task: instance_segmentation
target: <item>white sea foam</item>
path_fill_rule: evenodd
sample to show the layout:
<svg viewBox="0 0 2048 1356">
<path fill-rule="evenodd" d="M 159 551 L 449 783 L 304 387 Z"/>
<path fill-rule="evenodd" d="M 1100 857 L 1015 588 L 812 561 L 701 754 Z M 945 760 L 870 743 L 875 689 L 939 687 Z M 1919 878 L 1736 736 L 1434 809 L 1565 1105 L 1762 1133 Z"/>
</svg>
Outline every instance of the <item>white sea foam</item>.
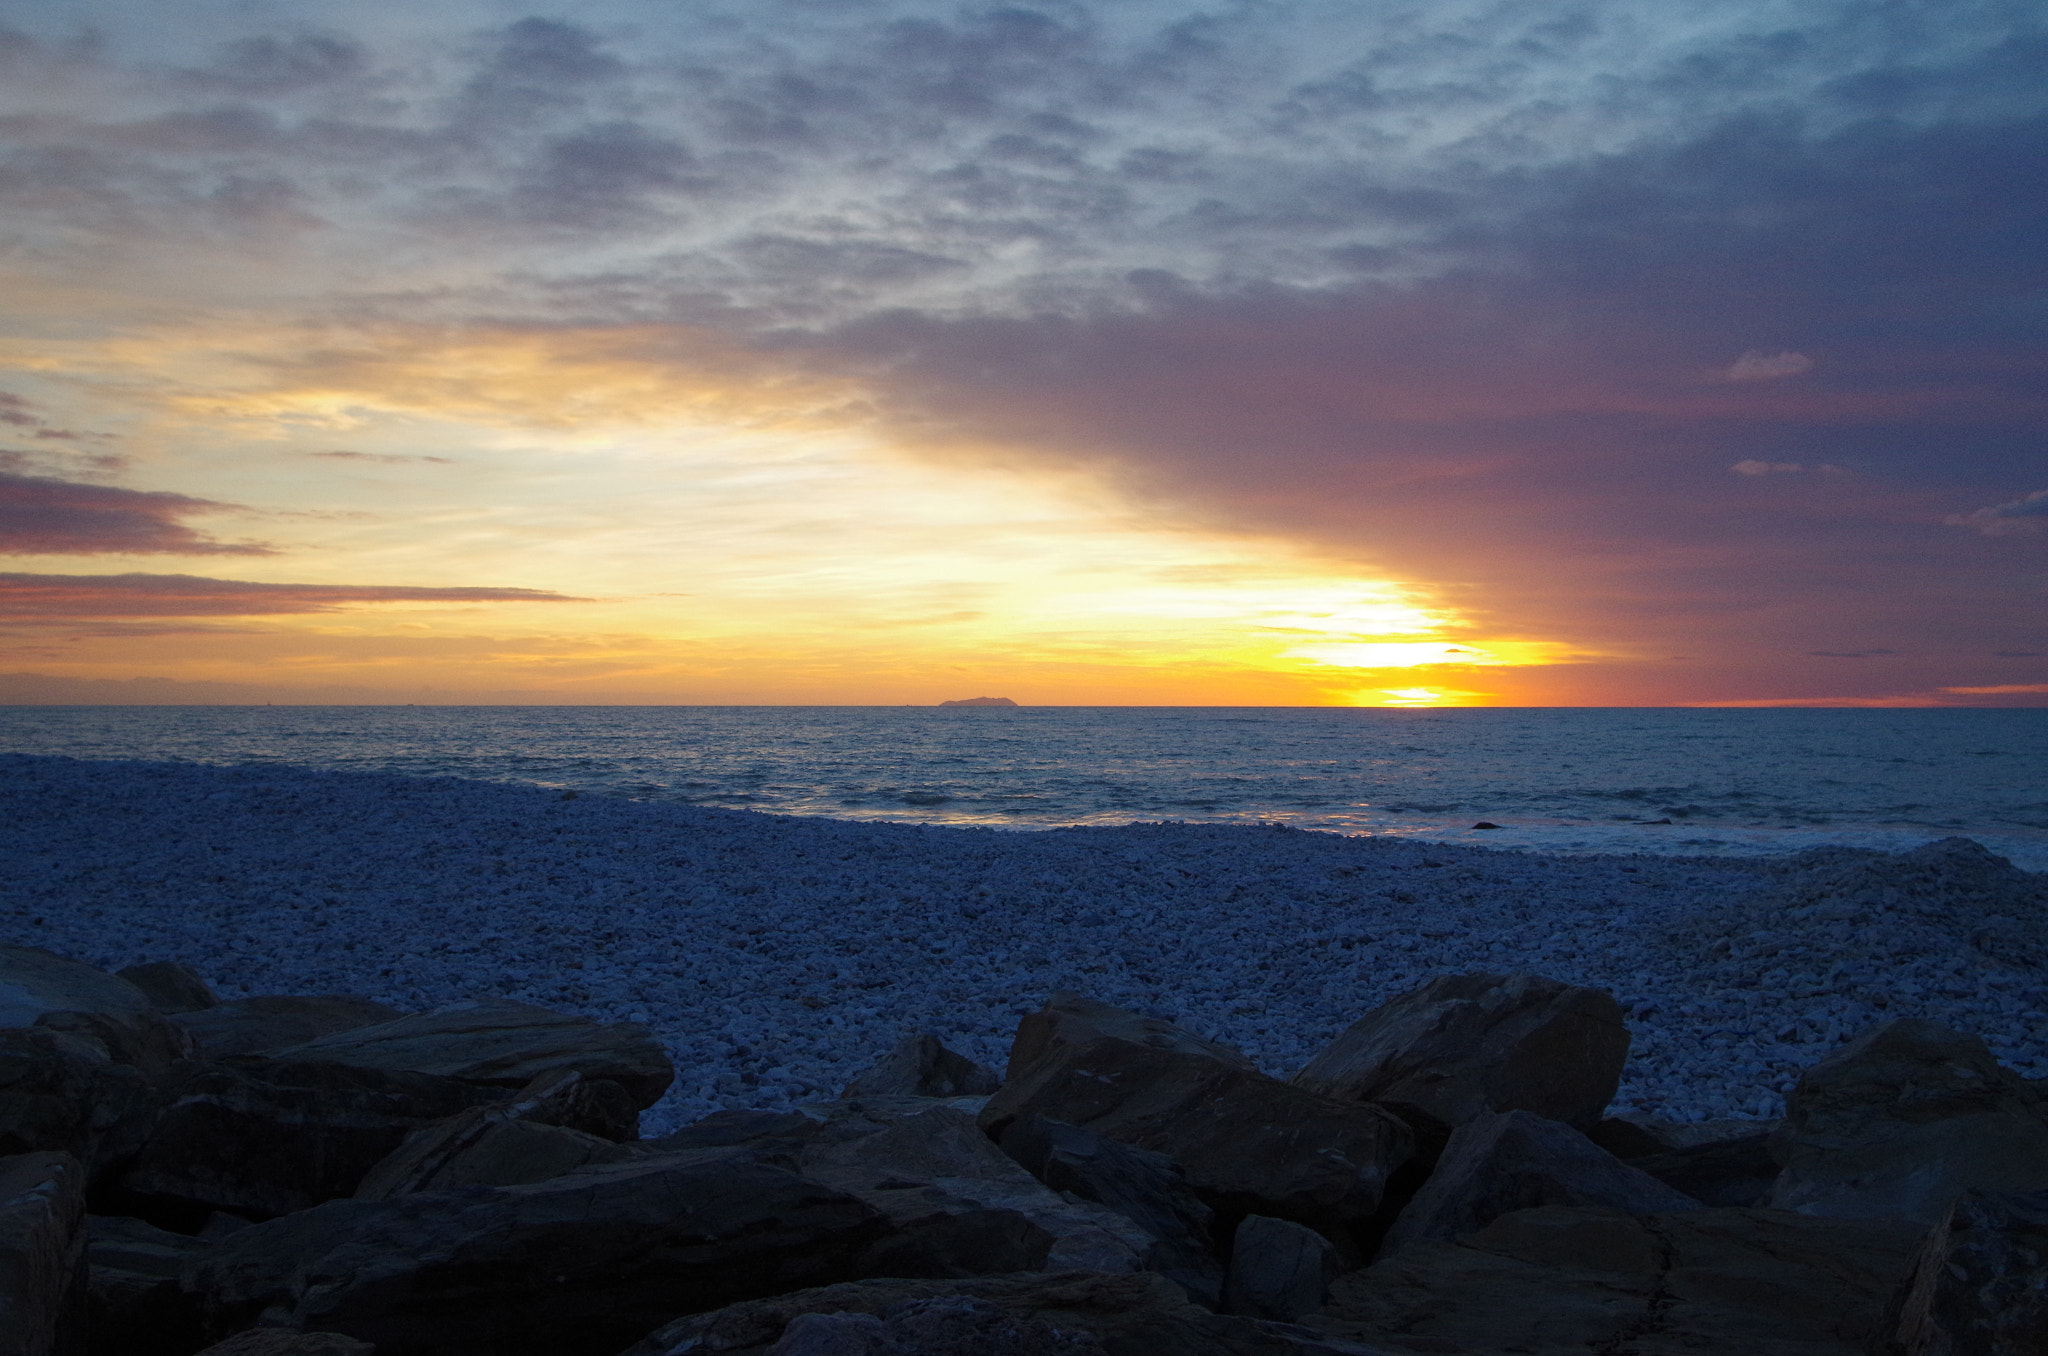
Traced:
<svg viewBox="0 0 2048 1356">
<path fill-rule="evenodd" d="M 1061 986 L 1158 1013 L 1234 1043 L 1283 1076 L 1370 1006 L 1446 971 L 1525 970 L 1612 989 L 1630 1010 L 1636 1045 L 1620 1106 L 1679 1119 L 1773 1114 L 1791 1077 L 1870 1021 L 1926 1015 L 1984 1036 L 2001 1057 L 2035 1077 L 2048 1073 L 2043 879 L 1941 848 L 1905 860 L 1827 851 L 1788 863 L 1729 858 L 1555 855 L 1248 825 L 1149 824 L 1030 833 L 763 815 L 453 779 L 0 756 L 0 936 L 112 967 L 161 958 L 192 963 L 224 993 L 353 992 L 414 1009 L 493 993 L 655 1029 L 670 1046 L 680 1076 L 651 1129 L 730 1105 L 777 1106 L 830 1094 L 908 1030 L 934 1029 L 963 1052 L 999 1065 L 1017 1016 Z"/>
</svg>

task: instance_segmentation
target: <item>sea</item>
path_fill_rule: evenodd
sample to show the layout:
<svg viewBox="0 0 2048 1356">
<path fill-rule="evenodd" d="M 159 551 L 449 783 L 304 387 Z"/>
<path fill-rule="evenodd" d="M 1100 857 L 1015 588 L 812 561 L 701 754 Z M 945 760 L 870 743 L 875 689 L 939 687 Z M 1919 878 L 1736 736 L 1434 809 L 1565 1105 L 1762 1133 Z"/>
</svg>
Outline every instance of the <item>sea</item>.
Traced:
<svg viewBox="0 0 2048 1356">
<path fill-rule="evenodd" d="M 2028 870 L 2048 871 L 2048 709 L 886 707 L 0 706 L 0 752 L 217 764 L 283 764 L 363 773 L 521 783 L 590 795 L 796 815 L 1024 830 L 1155 821 L 1271 823 L 1344 834 L 1397 836 L 1563 853 L 1771 855 L 1829 843 L 1895 851 L 1946 836 L 1970 836 Z"/>
</svg>

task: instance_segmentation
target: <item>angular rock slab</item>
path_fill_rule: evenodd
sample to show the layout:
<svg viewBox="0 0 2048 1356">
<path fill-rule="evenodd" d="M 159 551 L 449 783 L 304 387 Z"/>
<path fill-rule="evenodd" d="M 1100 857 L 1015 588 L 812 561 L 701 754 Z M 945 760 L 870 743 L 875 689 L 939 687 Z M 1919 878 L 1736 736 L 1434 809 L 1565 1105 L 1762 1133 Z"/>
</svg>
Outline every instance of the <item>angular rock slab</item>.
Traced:
<svg viewBox="0 0 2048 1356">
<path fill-rule="evenodd" d="M 43 1027 L 0 1028 L 0 1154 L 63 1151 L 89 1164 L 95 1162 L 100 1144 L 126 1114 L 147 1097 L 147 1075 L 131 1066 L 114 1062 L 102 1044 Z"/>
<path fill-rule="evenodd" d="M 2013 1193 L 1969 1191 L 1957 1201 L 1947 1219 L 1931 1231 L 1885 1322 L 1886 1345 L 1875 1348 L 1882 1356 L 2037 1356 L 2048 1351 L 2048 1192 Z"/>
<path fill-rule="evenodd" d="M 173 1019 L 193 1041 L 196 1057 L 212 1060 L 270 1054 L 314 1039 L 391 1021 L 406 1015 L 393 1007 L 348 994 L 255 996 L 175 1015 Z"/>
<path fill-rule="evenodd" d="M 244 1061 L 182 1064 L 153 1090 L 155 1111 L 119 1133 L 137 1145 L 112 1178 L 122 1190 L 157 1203 L 262 1219 L 282 1215 L 353 1194 L 369 1169 L 397 1149 L 410 1133 L 472 1106 L 501 1099 L 502 1094 L 452 1079 L 331 1064 Z"/>
<path fill-rule="evenodd" d="M 1234 1047 L 1194 1035 L 1165 1019 L 1146 1017 L 1067 990 L 1052 995 L 1042 1009 L 1021 1018 L 1009 1055 L 1006 1078 L 1015 1080 L 1033 1063 L 1051 1053 L 1106 1038 L 1117 1038 L 1145 1048 L 1204 1056 L 1241 1069 L 1256 1071 L 1256 1065 Z"/>
<path fill-rule="evenodd" d="M 1770 1151 L 1770 1133 L 1760 1132 L 1740 1137 L 1702 1142 L 1631 1160 L 1628 1165 L 1658 1179 L 1666 1185 L 1711 1207 L 1746 1207 L 1766 1204 L 1781 1169 Z"/>
<path fill-rule="evenodd" d="M 996 1091 L 1002 1079 L 992 1070 L 945 1047 L 935 1035 L 928 1033 L 905 1038 L 882 1060 L 852 1080 L 841 1095 L 846 1099 L 883 1095 L 903 1095 L 933 1097 L 986 1096 Z"/>
<path fill-rule="evenodd" d="M 1221 1305 L 1224 1274 L 1215 1252 L 1214 1214 L 1187 1185 L 1180 1169 L 1165 1155 L 1134 1147 L 1060 1121 L 1035 1115 L 1015 1119 L 1003 1132 L 1001 1149 L 1051 1190 L 1101 1204 L 1130 1220 L 1151 1239 L 1142 1256 L 1143 1267 L 1176 1281 L 1195 1302 L 1212 1309 Z"/>
<path fill-rule="evenodd" d="M 83 1351 L 85 1337 L 84 1170 L 70 1155 L 45 1152 L 0 1158 L 0 1356 L 66 1356 Z"/>
<path fill-rule="evenodd" d="M 633 1023 L 605 1024 L 523 1003 L 495 1000 L 453 1006 L 320 1038 L 272 1053 L 279 1060 L 319 1060 L 377 1069 L 417 1072 L 518 1088 L 544 1072 L 566 1068 L 593 1079 L 610 1079 L 625 1088 L 641 1110 L 656 1102 L 674 1079 L 674 1069 L 663 1048 L 645 1028 Z"/>
<path fill-rule="evenodd" d="M 186 1288 L 201 1299 L 217 1331 L 231 1331 L 255 1321 L 344 1334 L 374 1343 L 380 1356 L 607 1356 L 672 1316 L 850 1277 L 858 1260 L 886 1228 L 876 1212 L 849 1195 L 757 1161 L 742 1148 L 662 1156 L 576 1172 L 535 1185 L 404 1196 L 382 1201 L 338 1201 L 235 1232 L 186 1275 Z"/>
<path fill-rule="evenodd" d="M 1704 1208 L 1703 1204 L 1613 1156 L 1572 1127 L 1521 1111 L 1482 1114 L 1454 1131 L 1432 1174 L 1393 1223 L 1381 1245 L 1382 1256 L 1418 1242 L 1454 1240 L 1509 1212 L 1543 1206 L 1592 1206 L 1643 1214 Z"/>
<path fill-rule="evenodd" d="M 276 1328 L 255 1328 L 204 1348 L 197 1356 L 373 1356 L 374 1348 L 369 1344 L 340 1334 L 294 1331 Z"/>
<path fill-rule="evenodd" d="M 1783 1166 L 1768 1201 L 1772 1207 L 1841 1218 L 1904 1217 L 1929 1228 L 1941 1222 L 1963 1190 L 2026 1191 L 2048 1188 L 2048 1109 L 2026 1080 L 1999 1065 L 1981 1040 L 1929 1021 L 1904 1018 L 1875 1027 L 1803 1074 L 1787 1100 L 1787 1115 L 1772 1139 L 1772 1154 Z"/>
<path fill-rule="evenodd" d="M 178 1284 L 184 1269 L 213 1246 L 200 1238 L 169 1232 L 136 1218 L 87 1216 L 86 1258 L 88 1268 L 89 1350 L 136 1356 L 165 1352 L 181 1356 L 203 1345 L 203 1331 L 194 1305 Z"/>
<path fill-rule="evenodd" d="M 37 1027 L 60 1031 L 100 1043 L 115 1061 L 153 1070 L 189 1052 L 189 1043 L 137 986 L 97 968 L 36 947 L 0 946 L 0 1028 Z"/>
<path fill-rule="evenodd" d="M 586 1165 L 624 1161 L 638 1151 L 564 1123 L 585 1115 L 584 1096 L 592 1088 L 602 1087 L 622 1096 L 614 1083 L 587 1080 L 570 1070 L 556 1070 L 538 1077 L 508 1100 L 472 1107 L 410 1133 L 399 1147 L 366 1171 L 352 1195 L 358 1199 L 384 1199 L 391 1196 L 477 1185 L 502 1186 L 542 1181 Z"/>
<path fill-rule="evenodd" d="M 1863 1356 L 1881 1325 L 1885 1304 L 1913 1255 L 1919 1232 L 1900 1221 L 1830 1220 L 1771 1210 L 1701 1210 L 1644 1217 L 1591 1208 L 1547 1207 L 1511 1213 L 1455 1243 L 1421 1243 L 1334 1282 L 1328 1305 L 1304 1322 L 1332 1336 L 1442 1356 L 1683 1356 Z"/>
<path fill-rule="evenodd" d="M 1389 1178 L 1411 1158 L 1414 1135 L 1398 1117 L 1378 1107 L 1333 1100 L 1200 1054 L 1146 1047 L 1112 1038 L 1052 1050 L 990 1100 L 979 1117 L 983 1130 L 999 1138 L 1013 1121 L 1035 1114 L 1075 1125 L 1116 1141 L 1163 1154 L 1181 1167 L 1188 1185 L 1229 1220 L 1255 1213 L 1293 1220 L 1338 1236 L 1378 1211 Z"/>
<path fill-rule="evenodd" d="M 125 968 L 116 972 L 117 976 L 141 990 L 159 1012 L 167 1016 L 198 1011 L 218 1006 L 219 1000 L 196 970 L 179 962 L 152 962 Z"/>
<path fill-rule="evenodd" d="M 785 1294 L 679 1319 L 653 1332 L 618 1356 L 766 1356 L 793 1333 L 802 1338 L 804 1317 L 876 1317 L 934 1301 L 967 1301 L 1063 1334 L 1093 1338 L 1107 1356 L 1399 1356 L 1392 1348 L 1349 1344 L 1322 1344 L 1313 1333 L 1245 1318 L 1213 1314 L 1188 1302 L 1177 1286 L 1148 1274 L 1049 1273 L 954 1280 L 869 1280 Z M 985 1339 L 972 1348 L 909 1346 L 908 1352 L 969 1356 L 1082 1356 L 1089 1348 L 1072 1351 L 1022 1344 L 1004 1349 Z M 825 1331 L 844 1344 L 830 1356 L 857 1356 L 862 1347 L 850 1343 L 874 1329 L 843 1322 Z M 890 1333 L 886 1356 L 898 1356 L 907 1349 Z"/>
<path fill-rule="evenodd" d="M 1594 1128 L 1617 1089 L 1631 1039 L 1613 995 L 1532 975 L 1469 974 L 1441 977 L 1366 1014 L 1292 1078 L 1297 1086 L 1336 1099 L 1393 1103 L 1414 1107 L 1453 1128 L 1486 1111 L 1522 1110 L 1583 1129 Z"/>
<path fill-rule="evenodd" d="M 1318 1233 L 1294 1222 L 1253 1215 L 1242 1221 L 1234 1235 L 1224 1305 L 1227 1312 L 1248 1317 L 1293 1322 L 1321 1307 L 1340 1268 L 1336 1249 Z"/>
</svg>

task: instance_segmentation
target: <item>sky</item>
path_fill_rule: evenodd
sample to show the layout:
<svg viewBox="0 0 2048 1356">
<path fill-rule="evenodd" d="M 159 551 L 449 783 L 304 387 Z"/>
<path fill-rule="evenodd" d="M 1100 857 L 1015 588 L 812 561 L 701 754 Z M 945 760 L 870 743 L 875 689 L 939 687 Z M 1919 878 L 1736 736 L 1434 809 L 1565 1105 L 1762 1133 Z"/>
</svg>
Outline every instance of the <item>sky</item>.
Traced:
<svg viewBox="0 0 2048 1356">
<path fill-rule="evenodd" d="M 587 0 L 555 10 L 499 0 L 0 0 L 0 702 L 925 703 L 985 695 L 1043 704 L 2048 706 L 2048 10 L 2000 0 L 1131 0 L 993 5 L 900 0 Z"/>
</svg>

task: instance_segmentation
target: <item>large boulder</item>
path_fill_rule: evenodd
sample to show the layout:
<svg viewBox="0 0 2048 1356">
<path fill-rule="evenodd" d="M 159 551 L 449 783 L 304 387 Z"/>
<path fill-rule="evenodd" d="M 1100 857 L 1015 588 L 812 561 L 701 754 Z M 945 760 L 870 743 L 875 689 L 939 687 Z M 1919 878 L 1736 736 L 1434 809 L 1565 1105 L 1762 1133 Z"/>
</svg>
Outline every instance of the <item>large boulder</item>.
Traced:
<svg viewBox="0 0 2048 1356">
<path fill-rule="evenodd" d="M 623 1086 L 642 1110 L 659 1099 L 674 1079 L 673 1065 L 659 1043 L 644 1027 L 631 1023 L 601 1024 L 591 1020 L 506 999 L 461 1004 L 316 1039 L 272 1053 L 279 1060 L 325 1061 L 365 1068 L 423 1073 L 516 1088 L 549 1070 L 570 1069 L 592 1079 L 608 1079 Z"/>
<path fill-rule="evenodd" d="M 1701 1203 L 1613 1156 L 1572 1127 L 1521 1111 L 1482 1114 L 1454 1131 L 1432 1174 L 1396 1219 L 1382 1243 L 1383 1255 L 1418 1242 L 1451 1240 L 1471 1232 L 1512 1211 L 1548 1205 L 1605 1207 L 1639 1215 L 1702 1208 Z"/>
<path fill-rule="evenodd" d="M 410 1133 L 469 1107 L 501 1099 L 504 1094 L 453 1079 L 332 1064 L 244 1062 L 182 1064 L 154 1087 L 149 1112 L 138 1113 L 116 1136 L 133 1149 L 112 1170 L 112 1183 L 129 1197 L 126 1208 L 156 1218 L 195 1219 L 212 1210 L 249 1218 L 270 1218 L 354 1193 L 367 1170 L 398 1148 Z"/>
<path fill-rule="evenodd" d="M 1178 1283 L 1196 1303 L 1215 1309 L 1222 1301 L 1223 1270 L 1215 1251 L 1213 1212 L 1186 1184 L 1183 1172 L 1165 1155 L 1123 1144 L 1093 1132 L 1043 1116 L 1033 1115 L 1014 1120 L 1002 1131 L 1001 1149 L 1051 1190 L 1109 1207 L 1137 1225 L 1150 1240 L 1143 1253 L 1143 1266 Z"/>
<path fill-rule="evenodd" d="M 196 1057 L 215 1060 L 254 1055 L 268 1055 L 318 1038 L 396 1020 L 406 1014 L 384 1004 L 351 995 L 260 995 L 175 1014 L 172 1020 L 191 1037 Z"/>
<path fill-rule="evenodd" d="M 1340 1260 L 1334 1247 L 1320 1234 L 1294 1222 L 1253 1215 L 1240 1222 L 1233 1238 L 1224 1306 L 1229 1313 L 1290 1323 L 1322 1307 L 1330 1284 L 1340 1272 Z"/>
<path fill-rule="evenodd" d="M 1649 1217 L 1584 1207 L 1543 1207 L 1509 1214 L 1455 1242 L 1420 1243 L 1334 1282 L 1327 1306 L 1303 1322 L 1338 1337 L 1446 1356 L 1611 1356 L 1672 1356 L 1692 1352 L 1752 1356 L 1862 1356 L 1881 1324 L 1886 1302 L 1913 1255 L 1919 1231 L 1897 1221 L 1822 1219 L 1771 1210 L 1699 1210 Z"/>
<path fill-rule="evenodd" d="M 296 1331 L 267 1327 L 248 1330 L 207 1347 L 196 1356 L 373 1356 L 374 1348 L 369 1344 L 340 1334 Z"/>
<path fill-rule="evenodd" d="M 140 1069 L 114 1061 L 102 1043 L 40 1026 L 0 1028 L 0 1155 L 48 1151 L 66 1152 L 88 1164 L 95 1162 L 104 1139 L 148 1094 L 148 1078 Z"/>
<path fill-rule="evenodd" d="M 606 1356 L 677 1314 L 847 1278 L 886 1226 L 878 1213 L 852 1196 L 755 1159 L 743 1147 L 660 1156 L 582 1170 L 538 1184 L 402 1196 L 379 1201 L 336 1201 L 232 1233 L 187 1274 L 185 1285 L 202 1300 L 216 1331 L 227 1333 L 255 1321 L 341 1333 L 374 1343 L 380 1356 Z"/>
<path fill-rule="evenodd" d="M 125 980 L 94 967 L 36 947 L 0 946 L 0 1028 L 37 1027 L 61 1031 L 101 1044 L 113 1060 L 153 1071 L 189 1052 L 189 1041 L 165 1018 L 142 990 Z"/>
<path fill-rule="evenodd" d="M 940 1105 L 880 1124 L 851 1117 L 839 1119 L 802 1143 L 796 1166 L 804 1175 L 854 1195 L 882 1213 L 894 1227 L 861 1262 L 863 1274 L 911 1277 L 955 1277 L 1043 1269 L 1138 1270 L 1152 1240 L 1119 1213 L 1086 1202 L 1070 1200 L 1050 1190 L 994 1145 L 965 1110 Z"/>
<path fill-rule="evenodd" d="M 1031 1065 L 1051 1053 L 1106 1038 L 1115 1038 L 1150 1049 L 1204 1056 L 1238 1068 L 1255 1071 L 1257 1066 L 1233 1046 L 1194 1035 L 1164 1018 L 1148 1017 L 1068 991 L 1053 994 L 1041 1010 L 1025 1015 L 1019 1023 L 1008 1059 L 1007 1078 L 1016 1079 Z"/>
<path fill-rule="evenodd" d="M 42 1152 L 0 1158 L 0 1356 L 72 1356 L 85 1350 L 84 1172 L 80 1164 L 66 1153 Z"/>
<path fill-rule="evenodd" d="M 111 1352 L 126 1356 L 183 1356 L 203 1344 L 203 1332 L 195 1306 L 183 1292 L 179 1280 L 185 1269 L 213 1245 L 202 1238 L 166 1231 L 131 1217 L 88 1216 L 86 1254 L 88 1269 L 89 1348 L 95 1352 Z"/>
<path fill-rule="evenodd" d="M 217 1006 L 220 1001 L 196 970 L 179 962 L 153 962 L 122 968 L 116 974 L 143 992 L 161 1014 L 174 1015 L 199 1011 Z"/>
<path fill-rule="evenodd" d="M 953 1280 L 873 1279 L 784 1294 L 674 1320 L 633 1345 L 619 1356 L 865 1356 L 1206 1356 L 1400 1356 L 1387 1347 L 1324 1343 L 1307 1330 L 1209 1312 L 1189 1302 L 1176 1285 L 1148 1274 L 1049 1273 Z M 906 1317 L 931 1314 L 942 1304 L 962 1317 L 963 1340 L 955 1344 L 917 1340 Z M 887 1344 L 869 1341 L 876 1329 L 847 1319 L 875 1318 Z M 814 1327 L 810 1316 L 842 1320 Z M 797 1345 L 819 1338 L 830 1339 L 830 1345 Z M 1016 1324 L 1005 1330 L 996 1314 Z"/>
<path fill-rule="evenodd" d="M 1407 1163 L 1413 1151 L 1413 1134 L 1400 1118 L 1378 1107 L 1326 1098 L 1213 1057 L 1107 1038 L 1050 1050 L 988 1102 L 979 1121 L 997 1139 L 1018 1119 L 1036 1114 L 1078 1126 L 1116 1141 L 1163 1154 L 1181 1168 L 1188 1184 L 1229 1222 L 1253 1213 L 1295 1220 L 1342 1239 L 1379 1211 L 1389 1177 Z"/>
<path fill-rule="evenodd" d="M 1877 1356 L 2035 1356 L 2048 1350 L 2048 1191 L 2011 1193 L 1965 1191 L 1942 1222 L 1930 1232 L 1887 1317 Z"/>
<path fill-rule="evenodd" d="M 1770 1152 L 1770 1131 L 1761 1130 L 1728 1138 L 1707 1140 L 1628 1160 L 1630 1166 L 1707 1205 L 1721 1207 L 1746 1207 L 1766 1204 L 1781 1168 Z"/>
<path fill-rule="evenodd" d="M 1453 1128 L 1486 1111 L 1522 1110 L 1583 1129 L 1594 1128 L 1617 1089 L 1630 1042 L 1619 1006 L 1610 993 L 1531 975 L 1468 974 L 1441 977 L 1366 1014 L 1293 1077 L 1295 1085 L 1331 1098 L 1397 1104 L 1416 1109 Z"/>
<path fill-rule="evenodd" d="M 1001 1078 L 992 1070 L 946 1048 L 935 1035 L 927 1033 L 904 1038 L 886 1057 L 851 1081 L 841 1095 L 847 1099 L 890 1094 L 937 1097 L 985 1096 L 994 1092 L 1000 1084 Z"/>
<path fill-rule="evenodd" d="M 1929 1228 L 1943 1220 L 1963 1190 L 2026 1191 L 2048 1188 L 2048 1115 L 2039 1093 L 2018 1075 L 2000 1066 L 1981 1040 L 1929 1021 L 1903 1018 L 1875 1027 L 1803 1074 L 1787 1100 L 1787 1116 L 1772 1138 L 1772 1153 L 1783 1166 L 1768 1201 L 1773 1207 L 1842 1218 L 1899 1216 Z"/>
</svg>

